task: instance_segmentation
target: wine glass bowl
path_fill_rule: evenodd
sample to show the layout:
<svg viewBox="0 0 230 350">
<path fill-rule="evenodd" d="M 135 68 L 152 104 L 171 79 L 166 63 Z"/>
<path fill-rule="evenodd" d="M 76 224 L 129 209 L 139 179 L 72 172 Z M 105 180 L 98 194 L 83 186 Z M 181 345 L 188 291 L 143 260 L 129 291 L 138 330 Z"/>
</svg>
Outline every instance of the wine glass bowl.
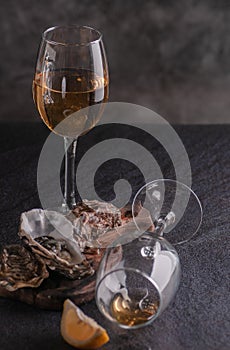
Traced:
<svg viewBox="0 0 230 350">
<path fill-rule="evenodd" d="M 141 237 L 124 244 L 121 237 L 112 246 L 107 249 L 104 256 L 101 261 L 97 275 L 96 294 L 96 299 L 97 305 L 102 314 L 108 319 L 123 328 L 132 329 L 143 327 L 153 322 L 159 316 L 172 300 L 178 287 L 180 278 L 180 264 L 178 255 L 174 248 L 162 237 L 158 237 L 152 233 L 145 232 Z"/>
<path fill-rule="evenodd" d="M 45 31 L 43 35 L 37 61 L 37 65 L 33 85 L 33 94 L 34 100 L 41 117 L 47 126 L 53 131 L 58 124 L 62 121 L 80 110 L 93 105 L 102 103 L 108 101 L 108 71 L 105 54 L 103 46 L 101 34 L 92 28 L 81 26 L 61 26 L 51 28 Z M 80 113 L 76 114 L 75 127 L 76 137 L 84 133 L 95 125 L 98 114 L 94 108 L 94 113 L 86 115 L 85 110 L 82 117 Z M 69 136 L 68 131 L 72 132 L 70 125 L 65 136 Z"/>
<path fill-rule="evenodd" d="M 137 219 L 134 214 L 136 207 L 141 205 L 143 208 L 147 209 L 157 230 L 158 234 L 162 235 L 173 245 L 184 243 L 193 237 L 199 229 L 202 221 L 202 217 L 203 213 L 201 203 L 196 194 L 186 185 L 175 180 L 167 179 L 158 179 L 148 183 L 139 189 L 134 198 L 132 208 L 134 222 L 136 223 L 137 228 L 141 231 L 142 229 L 138 223 Z"/>
</svg>

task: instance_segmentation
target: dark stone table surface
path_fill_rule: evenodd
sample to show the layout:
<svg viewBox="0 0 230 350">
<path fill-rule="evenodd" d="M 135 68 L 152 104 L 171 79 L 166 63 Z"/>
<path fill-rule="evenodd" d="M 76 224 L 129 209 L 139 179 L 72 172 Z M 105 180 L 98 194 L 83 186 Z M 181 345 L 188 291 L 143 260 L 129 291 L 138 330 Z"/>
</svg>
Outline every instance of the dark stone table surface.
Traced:
<svg viewBox="0 0 230 350">
<path fill-rule="evenodd" d="M 107 322 L 98 311 L 94 301 L 81 307 L 85 312 L 107 328 L 111 341 L 102 349 L 115 350 L 151 350 L 225 350 L 229 349 L 230 339 L 230 318 L 229 247 L 229 238 L 230 226 L 229 222 L 230 186 L 230 152 L 229 145 L 230 125 L 211 125 L 207 126 L 179 126 L 175 128 L 183 141 L 190 158 L 193 176 L 193 188 L 201 199 L 204 211 L 203 223 L 198 234 L 189 242 L 177 248 L 182 266 L 182 278 L 178 292 L 174 301 L 156 321 L 150 326 L 139 330 L 131 331 L 120 330 Z M 21 212 L 36 207 L 40 206 L 36 184 L 36 175 L 37 163 L 43 142 L 48 134 L 47 128 L 39 123 L 0 124 L 0 244 L 18 242 L 17 231 Z M 15 301 L 0 299 L 0 350 L 21 349 L 26 350 L 71 349 L 62 339 L 60 333 L 61 312 L 41 310 Z M 96 130 L 81 138 L 79 145 L 79 157 L 93 143 L 98 140 Z M 169 177 L 174 176 L 167 162 L 161 155 L 160 148 L 154 146 L 155 157 L 160 161 L 164 176 Z M 125 173 L 127 163 L 120 171 Z M 106 168 L 103 175 L 106 183 Z"/>
</svg>

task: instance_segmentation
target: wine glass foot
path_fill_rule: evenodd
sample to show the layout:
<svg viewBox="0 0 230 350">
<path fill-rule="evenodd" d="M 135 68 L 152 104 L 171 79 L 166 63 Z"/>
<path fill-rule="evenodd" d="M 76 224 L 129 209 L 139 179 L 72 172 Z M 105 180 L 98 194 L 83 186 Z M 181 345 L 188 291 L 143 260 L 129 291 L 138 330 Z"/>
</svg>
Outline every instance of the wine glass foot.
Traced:
<svg viewBox="0 0 230 350">
<path fill-rule="evenodd" d="M 177 181 L 169 179 L 160 179 L 149 182 L 141 188 L 140 188 L 134 198 L 132 208 L 134 223 L 135 221 L 137 227 L 141 232 L 142 228 L 138 225 L 138 221 L 134 214 L 134 209 L 138 203 L 142 203 L 142 207 L 148 210 L 155 227 L 154 232 L 159 236 L 164 236 L 172 245 L 180 244 L 188 241 L 196 234 L 200 227 L 203 213 L 200 201 L 196 194 L 186 185 Z"/>
</svg>

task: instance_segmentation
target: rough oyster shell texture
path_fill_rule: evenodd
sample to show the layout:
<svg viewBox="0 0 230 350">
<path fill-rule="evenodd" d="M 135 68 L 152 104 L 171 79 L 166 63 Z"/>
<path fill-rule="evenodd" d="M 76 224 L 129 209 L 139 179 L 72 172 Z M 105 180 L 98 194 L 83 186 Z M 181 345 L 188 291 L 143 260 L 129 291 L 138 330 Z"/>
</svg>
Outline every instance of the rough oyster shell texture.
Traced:
<svg viewBox="0 0 230 350">
<path fill-rule="evenodd" d="M 82 254 L 78 245 L 73 236 L 73 226 L 69 220 L 65 218 L 65 216 L 57 212 L 39 209 L 35 209 L 21 214 L 21 221 L 19 235 L 22 239 L 25 245 L 29 246 L 33 253 L 40 255 L 51 270 L 54 270 L 72 279 L 81 278 L 93 274 L 94 271 L 89 263 Z"/>
<path fill-rule="evenodd" d="M 100 237 L 109 231 L 122 225 L 121 211 L 116 207 L 110 203 L 100 202 L 96 200 L 85 200 L 78 204 L 76 208 L 72 211 L 72 215 L 69 216 L 69 218 L 72 222 L 74 226 L 74 237 L 83 251 L 85 247 L 104 247 L 99 240 Z"/>
<path fill-rule="evenodd" d="M 48 278 L 49 274 L 46 268 L 46 264 L 40 256 L 32 253 L 28 250 L 22 246 L 18 245 L 11 245 L 3 247 L 0 256 L 0 286 L 5 287 L 9 291 L 14 291 L 20 288 L 27 287 L 31 287 L 36 288 L 42 283 L 44 279 Z"/>
</svg>

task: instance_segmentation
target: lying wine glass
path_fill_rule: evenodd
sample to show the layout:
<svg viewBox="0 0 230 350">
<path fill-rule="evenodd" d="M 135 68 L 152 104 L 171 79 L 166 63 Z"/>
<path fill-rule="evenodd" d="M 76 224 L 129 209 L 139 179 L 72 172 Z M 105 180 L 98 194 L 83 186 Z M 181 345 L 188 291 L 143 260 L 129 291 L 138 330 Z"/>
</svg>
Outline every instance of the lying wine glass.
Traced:
<svg viewBox="0 0 230 350">
<path fill-rule="evenodd" d="M 183 241 L 194 234 L 200 226 L 202 211 L 200 201 L 193 191 L 181 183 L 171 180 L 157 180 L 147 184 L 138 191 L 133 202 L 133 216 L 135 224 L 132 231 L 127 232 L 116 240 L 106 251 L 102 259 L 97 273 L 96 292 L 96 302 L 99 309 L 106 318 L 123 328 L 133 329 L 148 325 L 154 321 L 165 309 L 173 299 L 179 285 L 181 268 L 178 254 L 173 246 L 162 236 L 176 229 L 176 224 L 180 226 L 180 234 L 185 229 L 188 218 L 183 221 L 183 214 L 194 220 L 187 228 L 190 234 L 183 235 Z M 140 203 L 147 206 L 151 219 L 147 224 L 142 222 L 134 212 Z M 193 210 L 189 217 L 188 207 Z M 181 211 L 176 207 L 180 203 Z M 146 225 L 150 227 L 151 231 L 146 229 Z M 195 218 L 196 214 L 200 218 Z"/>
</svg>

